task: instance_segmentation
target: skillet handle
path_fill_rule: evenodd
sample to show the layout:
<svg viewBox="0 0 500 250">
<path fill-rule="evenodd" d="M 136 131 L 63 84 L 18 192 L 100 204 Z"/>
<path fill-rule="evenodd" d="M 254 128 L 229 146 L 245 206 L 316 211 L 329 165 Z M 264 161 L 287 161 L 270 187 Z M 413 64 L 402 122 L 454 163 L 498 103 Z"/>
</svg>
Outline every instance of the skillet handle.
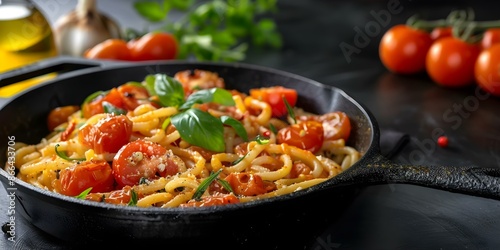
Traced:
<svg viewBox="0 0 500 250">
<path fill-rule="evenodd" d="M 12 96 L 25 89 L 62 75 L 68 73 L 88 68 L 98 67 L 102 68 L 115 65 L 129 63 L 131 62 L 106 60 L 95 60 L 65 56 L 59 56 L 34 63 L 15 69 L 1 73 L 0 76 L 0 99 L 0 105 Z M 2 88 L 2 87 L 10 86 L 6 88 Z"/>
<path fill-rule="evenodd" d="M 350 169 L 344 176 L 339 175 L 335 185 L 349 185 L 366 186 L 374 184 L 389 184 L 387 183 L 411 184 L 465 194 L 500 200 L 500 168 L 485 168 L 466 166 L 414 166 L 398 165 L 386 160 L 380 162 L 368 164 Z"/>
<path fill-rule="evenodd" d="M 86 68 L 93 67 L 101 66 L 103 64 L 97 61 L 85 60 L 77 58 L 67 57 L 56 57 L 50 59 L 44 60 L 27 65 L 19 68 L 4 72 L 0 76 L 0 87 L 2 87 L 17 83 L 26 80 L 34 78 L 52 73 L 64 73 Z"/>
</svg>

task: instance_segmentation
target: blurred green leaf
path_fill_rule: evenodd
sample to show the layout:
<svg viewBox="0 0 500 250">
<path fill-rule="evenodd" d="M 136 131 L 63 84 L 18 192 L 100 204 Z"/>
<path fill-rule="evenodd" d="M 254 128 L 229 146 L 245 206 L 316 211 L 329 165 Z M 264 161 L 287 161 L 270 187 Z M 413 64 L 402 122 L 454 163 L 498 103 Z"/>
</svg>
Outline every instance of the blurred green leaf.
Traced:
<svg viewBox="0 0 500 250">
<path fill-rule="evenodd" d="M 163 0 L 163 7 L 159 2 L 145 1 L 141 0 L 135 4 L 136 9 L 143 17 L 152 22 L 165 21 L 163 30 L 174 34 L 179 42 L 178 59 L 186 59 L 192 57 L 199 60 L 207 61 L 239 61 L 244 59 L 250 44 L 257 47 L 280 48 L 282 44 L 282 38 L 274 21 L 265 13 L 277 11 L 277 0 L 215 0 L 211 1 L 181 0 Z M 183 11 L 185 15 L 180 20 L 170 21 L 166 18 L 169 12 L 175 9 L 177 11 Z"/>
<path fill-rule="evenodd" d="M 139 14 L 143 17 L 149 21 L 153 22 L 157 22 L 161 21 L 165 19 L 170 9 L 168 8 L 163 8 L 166 6 L 161 6 L 160 3 L 151 1 L 139 1 L 141 2 L 136 2 L 134 3 L 134 7 Z"/>
</svg>

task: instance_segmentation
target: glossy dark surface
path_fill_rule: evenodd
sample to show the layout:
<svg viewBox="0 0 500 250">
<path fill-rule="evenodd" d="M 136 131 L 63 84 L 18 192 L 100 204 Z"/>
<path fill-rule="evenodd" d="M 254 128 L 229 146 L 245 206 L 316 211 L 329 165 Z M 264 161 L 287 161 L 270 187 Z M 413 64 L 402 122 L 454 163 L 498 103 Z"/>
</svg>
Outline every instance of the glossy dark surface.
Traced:
<svg viewBox="0 0 500 250">
<path fill-rule="evenodd" d="M 281 52 L 264 52 L 256 51 L 249 56 L 247 62 L 283 69 L 342 89 L 369 108 L 377 120 L 382 131 L 382 147 L 405 135 L 410 135 L 410 141 L 391 158 L 396 162 L 427 165 L 473 166 L 493 168 L 500 168 L 500 99 L 477 94 L 474 86 L 458 90 L 441 88 L 431 82 L 425 74 L 414 76 L 397 76 L 385 70 L 378 60 L 376 48 L 382 32 L 371 39 L 348 61 L 339 48 L 341 42 L 353 44 L 355 33 L 354 27 L 364 27 L 374 18 L 369 12 L 385 10 L 389 1 L 307 1 L 288 1 L 283 3 L 277 18 L 285 36 L 286 46 Z M 390 184 L 369 187 L 360 191 L 347 205 L 345 209 L 318 221 L 290 223 L 289 237 L 284 233 L 272 238 L 272 228 L 256 233 L 249 225 L 249 233 L 241 232 L 241 236 L 231 239 L 204 239 L 189 242 L 190 246 L 208 246 L 215 243 L 244 247 L 259 247 L 263 249 L 499 249 L 500 242 L 500 201 L 409 185 Z M 402 12 L 391 16 L 391 24 L 404 22 L 407 17 L 416 13 L 423 13 L 431 17 L 445 15 L 449 10 L 465 6 L 476 7 L 478 18 L 494 18 L 499 4 L 494 1 L 441 1 L 439 5 L 433 1 L 401 1 Z M 70 249 L 78 247 L 53 238 L 30 225 L 20 217 L 16 217 L 16 243 L 10 243 L 5 236 L 0 243 L 0 249 Z M 7 223 L 8 197 L 3 188 L 0 192 L 0 219 Z M 446 148 L 436 146 L 433 131 L 442 131 L 450 138 L 450 146 Z M 181 246 L 183 242 L 166 242 L 165 245 Z M 263 234 L 272 239 L 269 244 L 263 242 Z"/>
</svg>

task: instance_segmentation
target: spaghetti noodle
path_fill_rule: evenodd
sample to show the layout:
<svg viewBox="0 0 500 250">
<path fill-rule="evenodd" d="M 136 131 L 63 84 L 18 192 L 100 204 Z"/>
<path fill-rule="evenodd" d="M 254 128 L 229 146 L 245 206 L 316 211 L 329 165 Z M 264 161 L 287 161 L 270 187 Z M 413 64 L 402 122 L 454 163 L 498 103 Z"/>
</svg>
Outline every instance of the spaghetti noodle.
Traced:
<svg viewBox="0 0 500 250">
<path fill-rule="evenodd" d="M 127 83 L 107 91 L 99 92 L 87 98 L 79 110 L 64 118 L 64 122 L 58 124 L 48 136 L 35 145 L 21 145 L 16 152 L 17 178 L 43 189 L 88 200 L 144 207 L 171 207 L 220 205 L 239 202 L 246 202 L 290 193 L 313 186 L 335 176 L 353 165 L 361 156 L 360 152 L 345 144 L 350 132 L 349 118 L 341 111 L 320 115 L 308 113 L 294 106 L 297 97 L 281 91 L 285 90 L 295 94 L 294 90 L 277 87 L 254 89 L 252 95 L 224 89 L 224 80 L 213 72 L 197 70 L 179 72 L 173 77 L 159 74 L 147 76 L 142 83 Z M 287 117 L 277 117 L 275 110 L 286 106 Z M 271 101 L 268 95 L 277 94 L 280 99 Z"/>
</svg>

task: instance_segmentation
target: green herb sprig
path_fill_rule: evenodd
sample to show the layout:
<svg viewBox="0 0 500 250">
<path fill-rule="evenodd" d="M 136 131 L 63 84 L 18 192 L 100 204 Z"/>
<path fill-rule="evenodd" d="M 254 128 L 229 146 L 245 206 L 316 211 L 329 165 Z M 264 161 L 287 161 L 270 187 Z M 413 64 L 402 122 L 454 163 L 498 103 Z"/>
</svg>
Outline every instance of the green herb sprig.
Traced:
<svg viewBox="0 0 500 250">
<path fill-rule="evenodd" d="M 204 61 L 238 61 L 243 60 L 250 45 L 262 48 L 271 48 L 276 49 L 282 47 L 282 37 L 278 30 L 276 22 L 270 18 L 268 14 L 277 12 L 277 0 L 216 0 L 212 1 L 176 0 L 165 0 L 161 2 L 149 0 L 141 0 L 134 3 L 134 7 L 138 14 L 148 21 L 156 24 L 163 23 L 161 30 L 174 34 L 179 42 L 179 59 L 185 59 L 191 57 Z M 169 16 L 174 11 L 181 12 L 184 16 L 177 20 L 169 20 Z"/>
</svg>

